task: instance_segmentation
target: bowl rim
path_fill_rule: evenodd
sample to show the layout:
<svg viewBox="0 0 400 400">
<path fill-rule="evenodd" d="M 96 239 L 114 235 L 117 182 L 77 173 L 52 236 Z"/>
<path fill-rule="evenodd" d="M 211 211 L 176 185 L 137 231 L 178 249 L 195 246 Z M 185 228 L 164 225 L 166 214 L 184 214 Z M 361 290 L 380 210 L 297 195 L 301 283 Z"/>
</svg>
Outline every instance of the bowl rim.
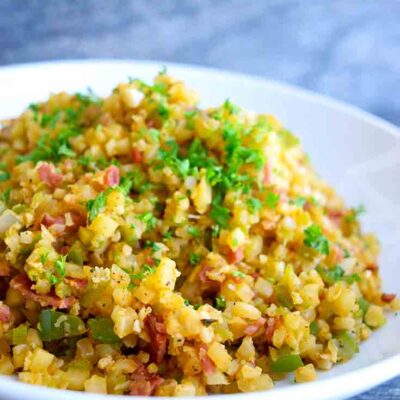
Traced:
<svg viewBox="0 0 400 400">
<path fill-rule="evenodd" d="M 10 74 L 20 73 L 28 70 L 33 71 L 63 67 L 68 68 L 92 68 L 99 65 L 107 66 L 118 65 L 139 65 L 143 68 L 156 70 L 163 66 L 175 71 L 177 75 L 181 71 L 198 72 L 202 74 L 217 77 L 228 77 L 242 80 L 244 84 L 249 83 L 257 83 L 269 88 L 280 91 L 286 95 L 296 97 L 344 114 L 348 116 L 365 122 L 392 135 L 396 138 L 400 139 L 400 129 L 394 124 L 357 107 L 316 92 L 279 81 L 265 78 L 260 76 L 222 69 L 191 64 L 168 62 L 152 60 L 121 58 L 88 58 L 86 59 L 61 59 L 37 62 L 21 63 L 0 66 L 0 76 Z M 338 397 L 354 395 L 391 379 L 400 374 L 400 354 L 396 354 L 367 366 L 329 378 L 308 383 L 302 384 L 302 396 L 314 398 L 318 392 L 318 399 L 327 399 L 332 397 L 332 393 Z M 60 389 L 56 389 L 43 386 L 35 386 L 22 382 L 16 381 L 9 377 L 0 375 L 0 394 L 7 395 L 12 391 L 13 399 L 21 398 L 29 394 L 31 399 L 53 399 L 66 400 L 74 396 L 82 399 L 93 400 L 98 399 L 121 400 L 126 398 L 126 395 L 104 395 Z M 268 395 L 271 400 L 282 400 L 299 393 L 299 386 L 293 385 L 268 391 Z M 221 399 L 238 398 L 244 395 L 251 400 L 261 400 L 267 391 L 216 395 Z M 134 396 L 140 400 L 148 399 L 146 396 Z M 183 397 L 183 399 L 193 399 L 196 397 Z M 198 396 L 195 398 L 206 398 L 206 396 Z M 368 384 L 364 382 L 368 377 Z"/>
</svg>

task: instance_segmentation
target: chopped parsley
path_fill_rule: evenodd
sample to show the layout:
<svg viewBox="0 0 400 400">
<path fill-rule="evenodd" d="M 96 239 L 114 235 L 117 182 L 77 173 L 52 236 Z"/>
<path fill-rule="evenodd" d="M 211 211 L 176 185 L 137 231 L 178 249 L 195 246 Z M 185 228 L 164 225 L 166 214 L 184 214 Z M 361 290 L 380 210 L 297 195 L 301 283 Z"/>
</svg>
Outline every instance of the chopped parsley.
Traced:
<svg viewBox="0 0 400 400">
<path fill-rule="evenodd" d="M 54 129 L 61 118 L 62 116 L 62 114 L 60 110 L 56 110 L 54 113 L 50 114 L 43 114 L 42 116 L 41 123 L 41 127 L 43 128 L 48 127 L 52 129 Z"/>
<path fill-rule="evenodd" d="M 88 217 L 90 222 L 92 222 L 95 217 L 106 207 L 106 195 L 104 192 L 100 192 L 94 199 L 87 201 L 86 206 L 87 209 L 89 214 Z"/>
<path fill-rule="evenodd" d="M 39 120 L 38 116 L 39 110 L 39 104 L 35 103 L 33 103 L 29 105 L 28 109 L 30 109 L 33 113 L 33 120 L 36 122 L 40 121 Z"/>
<path fill-rule="evenodd" d="M 220 225 L 213 225 L 212 228 L 212 237 L 218 237 L 220 232 Z"/>
<path fill-rule="evenodd" d="M 11 188 L 7 188 L 4 192 L 0 194 L 0 200 L 7 204 L 9 201 L 11 193 Z"/>
<path fill-rule="evenodd" d="M 298 197 L 294 199 L 291 199 L 289 202 L 289 204 L 294 205 L 298 207 L 304 207 L 305 203 L 306 203 L 306 199 L 303 197 Z"/>
<path fill-rule="evenodd" d="M 345 271 L 338 264 L 331 269 L 325 268 L 319 265 L 315 268 L 320 275 L 324 282 L 328 284 L 328 285 L 332 285 L 337 282 L 343 281 L 349 284 L 360 281 L 359 275 L 355 273 L 350 275 L 345 275 Z"/>
<path fill-rule="evenodd" d="M 366 212 L 365 206 L 362 204 L 360 204 L 360 205 L 352 209 L 349 214 L 344 217 L 346 218 L 344 218 L 347 223 L 352 223 L 356 221 L 359 216 Z"/>
<path fill-rule="evenodd" d="M 194 129 L 194 117 L 198 114 L 198 110 L 189 110 L 191 111 L 186 111 L 184 115 L 186 119 L 187 127 L 190 129 Z M 199 139 L 194 139 L 197 140 Z"/>
<path fill-rule="evenodd" d="M 348 249 L 344 248 L 342 248 L 344 254 L 344 258 L 348 258 L 352 256 L 351 255 Z"/>
<path fill-rule="evenodd" d="M 289 131 L 285 129 L 282 129 L 277 132 L 278 134 L 278 136 L 285 147 L 290 148 L 298 145 L 299 143 L 299 139 Z"/>
<path fill-rule="evenodd" d="M 40 262 L 42 263 L 43 266 L 45 264 L 48 258 L 49 254 L 48 252 L 41 254 L 40 258 Z"/>
<path fill-rule="evenodd" d="M 17 156 L 16 161 L 19 163 L 30 161 L 37 163 L 40 161 L 51 161 L 55 163 L 59 161 L 64 157 L 75 157 L 75 152 L 70 148 L 69 139 L 80 134 L 80 131 L 75 128 L 66 127 L 61 129 L 60 130 L 55 138 L 51 138 L 47 133 L 41 135 L 34 150 L 28 154 Z"/>
<path fill-rule="evenodd" d="M 130 274 L 130 278 L 133 280 L 142 280 L 148 276 L 154 274 L 156 270 L 156 268 L 151 266 L 148 264 L 144 264 L 141 269 L 139 273 L 135 274 Z"/>
<path fill-rule="evenodd" d="M 320 253 L 320 254 L 329 255 L 329 243 L 327 239 L 323 235 L 321 229 L 318 225 L 312 225 L 304 230 L 305 237 L 304 238 L 304 244 L 308 247 L 314 249 Z"/>
<path fill-rule="evenodd" d="M 278 205 L 280 198 L 279 194 L 277 194 L 273 192 L 268 192 L 265 201 L 265 203 L 268 208 L 273 209 Z"/>
<path fill-rule="evenodd" d="M 169 110 L 167 101 L 165 97 L 163 95 L 160 100 L 157 106 L 157 111 L 159 115 L 162 119 L 167 119 L 169 115 Z"/>
<path fill-rule="evenodd" d="M 7 168 L 7 164 L 3 162 L 1 162 L 0 165 L 0 182 L 3 182 L 9 180 L 10 176 L 10 173 L 6 170 Z"/>
<path fill-rule="evenodd" d="M 91 155 L 84 155 L 80 157 L 77 160 L 78 165 L 79 165 L 85 168 L 89 167 L 92 162 L 94 162 L 93 156 Z"/>
<path fill-rule="evenodd" d="M 145 240 L 143 246 L 145 248 L 150 248 L 152 251 L 154 253 L 161 250 L 163 248 L 160 245 L 153 241 L 149 240 Z"/>
<path fill-rule="evenodd" d="M 187 159 L 179 157 L 179 145 L 173 140 L 169 140 L 167 143 L 168 149 L 159 149 L 158 154 L 158 158 L 161 162 L 158 167 L 168 166 L 176 173 L 180 176 L 184 178 L 189 175 L 190 167 L 190 161 Z"/>
<path fill-rule="evenodd" d="M 146 223 L 147 230 L 150 230 L 154 228 L 157 224 L 157 219 L 156 219 L 151 211 L 147 211 L 137 216 L 137 218 L 141 221 Z"/>
<path fill-rule="evenodd" d="M 232 272 L 232 275 L 235 277 L 242 278 L 242 279 L 246 277 L 246 274 L 241 271 L 237 270 L 236 270 Z"/>
<path fill-rule="evenodd" d="M 229 209 L 220 205 L 220 204 L 213 202 L 212 207 L 210 214 L 211 217 L 219 227 L 226 228 L 228 225 L 231 215 Z"/>
<path fill-rule="evenodd" d="M 198 264 L 202 258 L 202 256 L 200 254 L 192 253 L 189 256 L 189 261 L 190 265 L 194 266 Z"/>
<path fill-rule="evenodd" d="M 364 317 L 370 305 L 370 304 L 364 297 L 360 297 L 358 300 L 358 304 L 362 315 Z"/>
<path fill-rule="evenodd" d="M 114 158 L 113 158 L 110 160 L 104 157 L 97 160 L 96 161 L 98 168 L 102 169 L 106 169 L 108 167 L 112 165 L 119 167 L 121 166 L 121 163 L 117 160 Z"/>
<path fill-rule="evenodd" d="M 75 94 L 76 99 L 84 106 L 86 107 L 92 105 L 98 105 L 102 103 L 102 99 L 95 94 L 93 90 L 89 87 L 88 87 L 86 93 L 79 93 L 79 92 Z"/>
<path fill-rule="evenodd" d="M 139 170 L 133 170 L 128 173 L 121 178 L 118 188 L 120 190 L 125 194 L 128 195 L 132 189 L 133 190 L 139 193 L 143 193 L 150 189 L 153 185 L 149 182 L 147 182 L 144 174 Z"/>
<path fill-rule="evenodd" d="M 234 115 L 238 114 L 240 112 L 240 108 L 232 103 L 229 99 L 226 99 L 223 105 L 223 107 L 229 114 Z"/>
<path fill-rule="evenodd" d="M 196 238 L 199 238 L 201 234 L 201 232 L 199 228 L 194 226 L 190 226 L 187 228 L 187 232 L 192 236 Z"/>
<path fill-rule="evenodd" d="M 226 308 L 226 301 L 224 297 L 223 296 L 219 296 L 215 298 L 215 308 L 222 311 Z"/>
<path fill-rule="evenodd" d="M 255 214 L 261 209 L 262 205 L 261 201 L 259 199 L 255 198 L 250 198 L 246 202 L 250 212 L 253 214 Z"/>
<path fill-rule="evenodd" d="M 61 282 L 64 278 L 66 273 L 65 269 L 65 265 L 67 256 L 64 255 L 54 262 L 54 267 L 56 271 L 56 275 L 51 273 L 50 278 L 50 282 L 53 284 L 57 284 Z"/>
<path fill-rule="evenodd" d="M 159 142 L 160 132 L 159 130 L 152 128 L 147 131 L 148 134 L 151 138 L 154 143 L 158 143 Z"/>
<path fill-rule="evenodd" d="M 309 328 L 310 328 L 310 333 L 315 336 L 317 336 L 319 332 L 319 328 L 318 324 L 316 320 L 315 320 L 313 321 L 312 321 Z"/>
<path fill-rule="evenodd" d="M 169 230 L 163 234 L 163 238 L 166 239 L 171 239 L 173 236 L 173 232 L 172 232 Z"/>
<path fill-rule="evenodd" d="M 225 123 L 224 125 L 222 134 L 225 142 L 225 163 L 229 172 L 233 172 L 237 173 L 240 167 L 244 164 L 250 163 L 255 165 L 257 169 L 261 169 L 264 164 L 264 159 L 261 152 L 257 149 L 253 149 L 243 146 L 241 143 L 240 127 L 232 125 L 231 123 Z"/>
</svg>

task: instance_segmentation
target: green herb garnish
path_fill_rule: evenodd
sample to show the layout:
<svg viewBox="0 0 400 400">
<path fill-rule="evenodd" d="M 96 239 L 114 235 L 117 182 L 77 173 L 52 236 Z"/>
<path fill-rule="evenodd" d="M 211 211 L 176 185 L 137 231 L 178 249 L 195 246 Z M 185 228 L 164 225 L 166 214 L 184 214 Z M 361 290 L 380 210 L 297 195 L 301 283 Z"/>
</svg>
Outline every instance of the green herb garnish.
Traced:
<svg viewBox="0 0 400 400">
<path fill-rule="evenodd" d="M 195 253 L 191 253 L 189 256 L 189 262 L 191 266 L 194 266 L 198 264 L 202 258 L 203 257 L 199 254 Z"/>
<path fill-rule="evenodd" d="M 87 209 L 89 214 L 88 217 L 90 222 L 92 222 L 97 215 L 106 207 L 106 195 L 104 192 L 100 192 L 94 199 L 87 201 L 86 206 Z"/>
<path fill-rule="evenodd" d="M 355 273 L 350 275 L 345 275 L 345 272 L 338 264 L 331 269 L 324 268 L 321 266 L 317 266 L 316 269 L 326 284 L 332 285 L 336 282 L 343 281 L 349 284 L 353 284 L 355 282 L 359 282 L 360 278 L 358 274 Z"/>
<path fill-rule="evenodd" d="M 215 308 L 222 311 L 226 308 L 226 301 L 224 297 L 223 296 L 219 296 L 215 298 Z"/>
<path fill-rule="evenodd" d="M 321 228 L 317 225 L 312 225 L 305 229 L 304 234 L 305 234 L 304 243 L 308 247 L 314 249 L 320 253 L 325 255 L 329 255 L 329 242 L 322 234 Z"/>
<path fill-rule="evenodd" d="M 154 229 L 157 224 L 157 219 L 156 219 L 151 211 L 147 211 L 137 216 L 137 218 L 141 221 L 146 223 L 147 229 L 148 230 Z"/>
<path fill-rule="evenodd" d="M 56 271 L 56 275 L 51 273 L 50 278 L 50 282 L 53 284 L 57 284 L 61 282 L 65 277 L 66 272 L 65 269 L 65 265 L 67 256 L 65 255 L 64 255 L 54 262 L 54 267 Z"/>
<path fill-rule="evenodd" d="M 261 201 L 259 199 L 255 198 L 249 198 L 246 203 L 248 207 L 250 212 L 253 214 L 255 214 L 261 209 L 262 205 Z"/>
<path fill-rule="evenodd" d="M 352 209 L 349 214 L 345 216 L 344 220 L 348 223 L 352 223 L 356 221 L 360 215 L 364 214 L 366 211 L 365 206 L 362 204 Z"/>
<path fill-rule="evenodd" d="M 279 194 L 277 194 L 273 192 L 268 192 L 265 201 L 265 203 L 268 208 L 273 209 L 278 205 L 280 198 Z"/>
</svg>

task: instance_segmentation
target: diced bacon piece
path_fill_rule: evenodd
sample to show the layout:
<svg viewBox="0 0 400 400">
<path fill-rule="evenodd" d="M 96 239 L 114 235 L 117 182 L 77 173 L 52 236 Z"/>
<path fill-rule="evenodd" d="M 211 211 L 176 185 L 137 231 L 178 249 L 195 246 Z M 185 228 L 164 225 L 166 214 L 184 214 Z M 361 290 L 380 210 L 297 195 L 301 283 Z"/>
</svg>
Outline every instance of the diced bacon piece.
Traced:
<svg viewBox="0 0 400 400">
<path fill-rule="evenodd" d="M 381 300 L 386 303 L 389 303 L 393 301 L 396 297 L 396 295 L 395 294 L 391 294 L 383 293 L 381 296 Z"/>
<path fill-rule="evenodd" d="M 137 369 L 131 376 L 132 379 L 130 385 L 130 395 L 137 396 L 150 396 L 155 394 L 157 387 L 163 383 L 164 379 L 158 375 L 149 373 L 144 365 L 140 365 Z"/>
<path fill-rule="evenodd" d="M 11 321 L 11 311 L 9 307 L 1 302 L 0 303 L 0 322 L 7 323 Z"/>
<path fill-rule="evenodd" d="M 373 271 L 378 271 L 379 267 L 376 263 L 371 263 L 367 265 L 366 268 L 366 269 L 375 272 Z"/>
<path fill-rule="evenodd" d="M 245 328 L 244 333 L 245 335 L 252 336 L 258 332 L 260 328 L 262 328 L 264 325 L 266 321 L 266 319 L 261 317 L 254 323 L 249 325 Z"/>
<path fill-rule="evenodd" d="M 68 278 L 65 278 L 65 282 L 70 286 L 80 291 L 85 289 L 88 283 L 89 282 L 85 279 L 81 279 L 77 278 L 66 277 Z"/>
<path fill-rule="evenodd" d="M 145 325 L 147 329 L 151 341 L 149 347 L 149 351 L 152 361 L 158 364 L 162 363 L 165 357 L 167 351 L 168 339 L 166 332 L 165 326 L 163 320 L 161 316 L 156 316 L 153 314 L 151 314 L 146 317 L 145 321 Z"/>
<path fill-rule="evenodd" d="M 57 224 L 59 225 L 63 225 L 65 224 L 65 220 L 64 216 L 53 216 L 46 213 L 46 214 L 43 215 L 41 220 L 41 224 L 48 228 L 53 225 Z"/>
<path fill-rule="evenodd" d="M 209 283 L 213 281 L 208 277 L 207 273 L 212 269 L 209 265 L 205 264 L 200 270 L 198 274 L 198 279 L 199 277 L 200 282 L 205 283 Z"/>
<path fill-rule="evenodd" d="M 80 213 L 76 211 L 72 211 L 68 212 L 70 213 L 73 225 L 69 226 L 67 226 L 67 230 L 70 231 L 76 231 L 78 230 L 80 226 L 85 226 L 87 222 L 87 218 L 86 214 Z"/>
<path fill-rule="evenodd" d="M 207 352 L 207 348 L 204 344 L 199 347 L 199 356 L 202 368 L 204 373 L 207 375 L 214 373 L 216 367 L 214 362 L 208 357 Z"/>
<path fill-rule="evenodd" d="M 4 127 L 0 129 L 0 139 L 7 140 L 5 141 L 11 140 L 12 136 L 13 127 L 14 125 L 13 121 L 16 121 L 14 120 L 8 120 L 7 123 L 9 124 Z"/>
<path fill-rule="evenodd" d="M 11 267 L 9 263 L 5 260 L 0 260 L 0 277 L 5 277 L 10 276 L 11 271 Z"/>
<path fill-rule="evenodd" d="M 208 275 L 208 274 L 212 269 L 212 267 L 205 263 L 204 263 L 200 269 L 197 276 L 199 281 L 201 284 L 201 289 L 203 296 L 210 296 L 217 295 L 220 289 L 221 283 L 221 282 L 211 279 Z"/>
<path fill-rule="evenodd" d="M 328 212 L 328 216 L 329 218 L 336 227 L 340 227 L 341 224 L 344 216 L 345 216 L 345 214 L 344 210 L 329 210 Z"/>
<path fill-rule="evenodd" d="M 276 318 L 269 318 L 267 321 L 266 325 L 265 336 L 267 342 L 270 343 L 272 342 L 273 333 L 277 327 L 278 323 L 278 319 Z"/>
<path fill-rule="evenodd" d="M 55 187 L 63 181 L 63 175 L 60 174 L 55 172 L 54 166 L 48 163 L 43 163 L 39 166 L 38 171 L 40 180 L 47 184 L 51 188 Z"/>
<path fill-rule="evenodd" d="M 58 251 L 59 253 L 63 255 L 67 255 L 70 248 L 71 247 L 67 245 L 63 245 L 65 246 L 60 247 Z"/>
<path fill-rule="evenodd" d="M 134 163 L 139 164 L 141 163 L 143 158 L 141 153 L 140 150 L 135 147 L 133 147 L 131 151 L 131 156 Z"/>
<path fill-rule="evenodd" d="M 271 184 L 271 177 L 272 179 L 271 172 L 271 168 L 268 162 L 266 163 L 265 163 L 263 171 L 263 182 L 264 186 L 267 186 Z"/>
<path fill-rule="evenodd" d="M 288 194 L 287 189 L 283 188 L 277 188 L 273 190 L 279 197 L 278 202 L 282 203 L 286 203 L 285 204 L 289 202 L 289 198 Z"/>
<path fill-rule="evenodd" d="M 164 380 L 160 376 L 154 375 L 148 378 L 142 378 L 136 379 L 131 381 L 130 390 L 130 395 L 135 396 L 150 396 L 154 395 L 157 388 Z"/>
<path fill-rule="evenodd" d="M 344 259 L 344 253 L 343 249 L 339 246 L 337 245 L 333 245 L 331 251 L 332 249 L 332 254 L 335 260 L 335 264 L 340 264 Z"/>
<path fill-rule="evenodd" d="M 107 187 L 111 187 L 116 186 L 119 184 L 120 180 L 120 173 L 119 168 L 114 165 L 112 165 L 106 169 L 104 176 L 104 185 Z"/>
<path fill-rule="evenodd" d="M 239 262 L 243 260 L 244 256 L 244 254 L 243 249 L 239 248 L 240 249 L 234 250 L 229 249 L 226 256 L 227 260 L 229 264 L 234 264 Z"/>
<path fill-rule="evenodd" d="M 54 294 L 50 294 L 42 295 L 38 294 L 31 289 L 33 284 L 25 274 L 20 274 L 13 278 L 10 282 L 10 286 L 21 293 L 24 297 L 34 301 L 38 303 L 43 307 L 47 307 L 49 306 L 60 309 L 65 309 L 71 307 L 75 303 L 75 299 L 68 297 L 62 299 Z"/>
<path fill-rule="evenodd" d="M 150 120 L 146 121 L 146 126 L 149 128 L 154 128 L 156 125 L 156 121 L 154 120 Z"/>
</svg>

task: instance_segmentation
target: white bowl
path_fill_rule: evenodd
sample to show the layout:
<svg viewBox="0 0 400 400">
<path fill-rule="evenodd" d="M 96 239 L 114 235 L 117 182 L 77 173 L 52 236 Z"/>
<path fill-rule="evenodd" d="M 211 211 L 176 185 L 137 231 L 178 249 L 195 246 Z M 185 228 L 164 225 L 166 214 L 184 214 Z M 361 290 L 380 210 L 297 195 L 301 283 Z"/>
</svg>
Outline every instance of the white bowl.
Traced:
<svg viewBox="0 0 400 400">
<path fill-rule="evenodd" d="M 260 78 L 197 67 L 172 64 L 165 64 L 171 74 L 182 79 L 199 92 L 203 105 L 216 105 L 229 98 L 235 103 L 250 110 L 275 114 L 290 129 L 299 135 L 318 172 L 339 191 L 350 205 L 366 204 L 367 214 L 361 219 L 365 228 L 377 233 L 382 243 L 381 270 L 384 280 L 385 291 L 400 293 L 400 201 L 400 185 L 398 181 L 400 174 L 400 137 L 398 128 L 380 119 L 354 108 L 312 93 Z M 50 93 L 64 90 L 72 92 L 84 90 L 89 86 L 103 96 L 119 82 L 126 80 L 128 76 L 151 80 L 164 64 L 155 62 L 90 60 L 32 64 L 0 68 L 0 119 L 17 115 L 31 102 L 45 99 Z M 305 384 L 294 384 L 288 381 L 279 383 L 268 394 L 264 392 L 217 396 L 218 399 L 228 400 L 242 396 L 249 400 L 261 400 L 267 397 L 271 400 L 294 398 L 314 400 L 345 398 L 359 393 L 400 374 L 400 320 L 392 314 L 383 328 L 373 333 L 370 339 L 361 345 L 361 352 L 349 362 L 335 367 L 330 372 L 320 373 L 317 382 Z M 127 396 L 104 396 L 59 390 L 19 383 L 14 378 L 0 377 L 0 398 L 14 400 L 56 400 L 123 399 Z"/>
</svg>

